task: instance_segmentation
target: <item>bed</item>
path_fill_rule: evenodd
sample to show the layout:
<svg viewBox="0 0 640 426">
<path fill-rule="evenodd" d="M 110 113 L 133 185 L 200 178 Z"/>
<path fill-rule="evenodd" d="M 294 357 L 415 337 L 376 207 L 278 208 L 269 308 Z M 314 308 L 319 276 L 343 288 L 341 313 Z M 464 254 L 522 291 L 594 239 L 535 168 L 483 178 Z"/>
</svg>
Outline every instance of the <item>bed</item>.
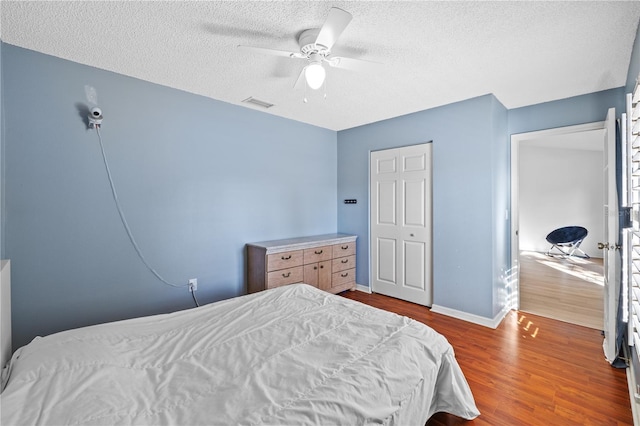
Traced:
<svg viewBox="0 0 640 426">
<path fill-rule="evenodd" d="M 1 424 L 81 424 L 104 425 L 127 424 L 181 425 L 212 424 L 381 424 L 423 425 L 434 412 L 445 411 L 469 420 L 479 415 L 469 387 L 455 359 L 453 349 L 443 336 L 419 322 L 338 296 L 329 294 L 305 284 L 295 284 L 173 313 L 127 320 L 66 331 L 35 339 L 15 352 L 3 375 L 3 391 L 0 396 Z"/>
</svg>

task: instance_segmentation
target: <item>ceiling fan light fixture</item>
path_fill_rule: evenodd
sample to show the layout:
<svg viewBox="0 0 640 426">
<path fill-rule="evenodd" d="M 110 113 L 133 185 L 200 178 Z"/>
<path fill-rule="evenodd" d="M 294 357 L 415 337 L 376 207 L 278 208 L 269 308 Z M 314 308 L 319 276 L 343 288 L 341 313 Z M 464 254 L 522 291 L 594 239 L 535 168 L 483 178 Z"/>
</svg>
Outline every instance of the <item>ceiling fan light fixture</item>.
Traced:
<svg viewBox="0 0 640 426">
<path fill-rule="evenodd" d="M 314 62 L 306 67 L 305 72 L 305 77 L 307 84 L 310 88 L 314 90 L 318 90 L 323 84 L 326 76 L 326 72 L 324 68 L 320 62 Z"/>
</svg>

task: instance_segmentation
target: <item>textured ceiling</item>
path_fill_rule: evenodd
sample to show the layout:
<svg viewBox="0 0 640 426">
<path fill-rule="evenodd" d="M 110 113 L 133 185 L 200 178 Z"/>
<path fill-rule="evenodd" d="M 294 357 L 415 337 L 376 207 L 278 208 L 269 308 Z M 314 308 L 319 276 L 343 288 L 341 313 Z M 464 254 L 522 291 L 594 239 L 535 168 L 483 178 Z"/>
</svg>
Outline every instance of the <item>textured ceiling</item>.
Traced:
<svg viewBox="0 0 640 426">
<path fill-rule="evenodd" d="M 527 2 L 401 2 L 363 1 L 341 2 L 220 2 L 198 1 L 166 2 L 110 1 L 14 2 L 1 0 L 0 38 L 7 43 L 231 103 L 238 104 L 249 96 L 275 104 L 265 112 L 334 130 L 345 129 L 478 96 L 492 92 L 508 109 L 618 87 L 625 85 L 631 52 L 640 16 L 640 2 Z M 304 29 L 321 27 L 332 5 L 349 11 L 354 17 L 332 50 L 334 54 L 379 62 L 375 69 L 360 72 L 328 68 L 326 98 L 314 91 L 303 104 L 304 90 L 292 88 L 305 61 L 246 52 L 235 47 L 240 44 L 298 52 L 296 36 Z"/>
</svg>

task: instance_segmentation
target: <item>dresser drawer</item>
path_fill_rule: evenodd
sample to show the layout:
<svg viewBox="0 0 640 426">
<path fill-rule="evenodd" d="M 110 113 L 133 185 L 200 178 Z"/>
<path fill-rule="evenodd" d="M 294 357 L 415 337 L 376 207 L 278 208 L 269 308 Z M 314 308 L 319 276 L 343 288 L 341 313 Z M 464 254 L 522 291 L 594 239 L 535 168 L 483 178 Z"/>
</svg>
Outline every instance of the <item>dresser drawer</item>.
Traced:
<svg viewBox="0 0 640 426">
<path fill-rule="evenodd" d="M 295 250 L 297 251 L 292 251 L 273 254 L 267 255 L 267 271 L 269 272 L 281 269 L 289 268 L 297 266 L 301 266 L 303 263 L 303 250 Z"/>
<path fill-rule="evenodd" d="M 344 257 L 335 259 L 332 260 L 332 271 L 334 272 L 343 271 L 348 269 L 352 269 L 356 267 L 356 256 L 354 255 Z"/>
<path fill-rule="evenodd" d="M 345 271 L 335 272 L 332 275 L 332 287 L 334 287 L 345 284 L 351 282 L 355 282 L 355 269 L 350 269 Z"/>
<path fill-rule="evenodd" d="M 355 254 L 356 245 L 355 242 L 348 242 L 350 243 L 337 244 L 332 246 L 333 248 L 333 258 L 337 258 L 342 257 L 353 255 Z"/>
<path fill-rule="evenodd" d="M 285 269 L 269 272 L 267 275 L 267 288 L 273 288 L 285 285 L 302 282 L 303 280 L 303 267 L 301 266 Z"/>
<path fill-rule="evenodd" d="M 303 261 L 304 265 L 308 264 L 323 261 L 332 259 L 332 246 L 323 246 L 304 250 Z"/>
</svg>

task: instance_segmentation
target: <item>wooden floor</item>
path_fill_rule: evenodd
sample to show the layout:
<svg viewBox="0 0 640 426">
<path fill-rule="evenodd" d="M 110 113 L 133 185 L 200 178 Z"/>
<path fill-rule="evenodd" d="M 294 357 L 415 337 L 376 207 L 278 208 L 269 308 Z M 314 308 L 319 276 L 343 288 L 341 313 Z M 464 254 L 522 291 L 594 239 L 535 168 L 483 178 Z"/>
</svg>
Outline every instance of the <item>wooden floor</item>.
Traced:
<svg viewBox="0 0 640 426">
<path fill-rule="evenodd" d="M 526 313 L 511 311 L 496 330 L 430 312 L 428 308 L 377 294 L 368 294 L 357 291 L 346 291 L 342 296 L 415 319 L 426 324 L 445 336 L 454 348 L 457 359 L 467 379 L 481 415 L 473 421 L 465 421 L 452 415 L 441 413 L 434 415 L 426 424 L 430 426 L 449 425 L 627 425 L 633 424 L 625 370 L 612 368 L 603 358 L 602 337 L 599 331 Z"/>
<path fill-rule="evenodd" d="M 554 319 L 601 330 L 603 329 L 604 313 L 603 291 L 604 287 L 602 258 L 583 259 L 576 257 L 566 259 L 548 256 L 542 253 L 521 251 L 519 259 L 520 271 L 520 310 Z"/>
</svg>

